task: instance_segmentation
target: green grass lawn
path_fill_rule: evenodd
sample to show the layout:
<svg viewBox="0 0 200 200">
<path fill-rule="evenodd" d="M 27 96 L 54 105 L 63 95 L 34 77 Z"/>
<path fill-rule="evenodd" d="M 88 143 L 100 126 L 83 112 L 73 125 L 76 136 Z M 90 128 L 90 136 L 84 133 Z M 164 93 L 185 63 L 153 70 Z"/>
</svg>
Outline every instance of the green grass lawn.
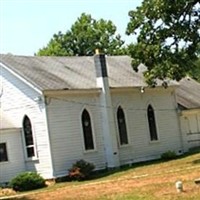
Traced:
<svg viewBox="0 0 200 200">
<path fill-rule="evenodd" d="M 174 160 L 164 162 L 160 160 L 151 162 L 136 164 L 130 167 L 125 167 L 119 170 L 115 170 L 99 174 L 93 179 L 89 181 L 79 182 L 68 182 L 58 183 L 47 188 L 26 193 L 18 193 L 24 195 L 9 199 L 28 200 L 38 199 L 49 200 L 53 199 L 60 200 L 70 199 L 77 200 L 163 200 L 200 200 L 200 185 L 196 185 L 194 182 L 195 179 L 200 178 L 200 151 L 189 155 L 182 156 Z M 176 192 L 175 183 L 178 179 L 182 181 L 184 191 L 180 193 Z"/>
</svg>

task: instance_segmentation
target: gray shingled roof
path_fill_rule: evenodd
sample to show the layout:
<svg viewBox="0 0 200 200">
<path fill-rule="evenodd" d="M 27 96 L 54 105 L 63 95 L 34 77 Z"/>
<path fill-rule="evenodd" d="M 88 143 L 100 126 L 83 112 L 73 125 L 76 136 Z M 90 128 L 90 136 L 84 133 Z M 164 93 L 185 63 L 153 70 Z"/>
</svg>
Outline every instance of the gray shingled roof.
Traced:
<svg viewBox="0 0 200 200">
<path fill-rule="evenodd" d="M 8 54 L 4 55 L 0 54 L 0 63 L 2 63 L 21 76 L 42 91 L 43 90 L 74 89 L 92 89 L 96 88 L 96 73 L 94 63 L 94 56 L 77 57 L 67 57 L 31 56 L 16 56 Z M 106 56 L 107 65 L 109 81 L 110 87 L 114 88 L 123 87 L 134 87 L 147 86 L 142 73 L 146 67 L 141 64 L 139 68 L 139 72 L 137 73 L 132 69 L 131 64 L 131 58 L 128 56 Z M 173 81 L 169 81 L 169 85 L 176 85 L 177 83 Z M 158 85 L 162 85 L 161 81 L 157 81 Z"/>
<path fill-rule="evenodd" d="M 188 77 L 186 78 L 185 78 L 180 81 L 180 85 L 177 89 L 176 92 L 177 96 L 177 100 L 178 104 L 180 104 L 183 108 L 187 109 L 191 109 L 200 108 L 200 83 L 199 83 L 192 79 Z"/>
<path fill-rule="evenodd" d="M 48 57 L 44 56 L 40 57 L 34 56 L 24 56 L 4 55 L 0 55 L 0 62 L 2 63 L 21 76 L 31 83 L 39 89 L 44 90 L 52 89 L 52 90 L 68 88 L 69 89 L 89 89 L 96 88 L 96 75 L 94 63 L 94 57 Z M 142 86 L 146 85 L 143 78 L 142 73 L 138 73 L 134 72 L 131 66 L 131 58 L 127 56 L 106 56 L 110 87 L 133 87 Z"/>
</svg>

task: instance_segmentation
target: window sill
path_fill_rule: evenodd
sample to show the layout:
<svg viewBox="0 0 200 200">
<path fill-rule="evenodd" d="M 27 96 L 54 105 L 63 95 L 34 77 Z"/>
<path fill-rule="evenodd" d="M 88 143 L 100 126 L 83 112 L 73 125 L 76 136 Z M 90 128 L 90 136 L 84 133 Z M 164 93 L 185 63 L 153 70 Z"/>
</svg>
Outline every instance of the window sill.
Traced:
<svg viewBox="0 0 200 200">
<path fill-rule="evenodd" d="M 148 144 L 156 144 L 160 143 L 160 140 L 153 140 L 148 142 L 150 143 Z"/>
<path fill-rule="evenodd" d="M 119 143 L 119 148 L 127 148 L 131 146 L 130 144 L 126 144 L 120 145 Z"/>
<path fill-rule="evenodd" d="M 27 158 L 26 157 L 25 162 L 34 162 L 39 161 L 39 158 L 35 157 L 31 158 Z"/>
<path fill-rule="evenodd" d="M 7 164 L 10 162 L 8 161 L 0 161 L 0 165 Z"/>
<path fill-rule="evenodd" d="M 96 153 L 97 151 L 97 149 L 92 149 L 94 150 L 84 150 L 83 153 L 85 154 L 92 153 Z"/>
</svg>

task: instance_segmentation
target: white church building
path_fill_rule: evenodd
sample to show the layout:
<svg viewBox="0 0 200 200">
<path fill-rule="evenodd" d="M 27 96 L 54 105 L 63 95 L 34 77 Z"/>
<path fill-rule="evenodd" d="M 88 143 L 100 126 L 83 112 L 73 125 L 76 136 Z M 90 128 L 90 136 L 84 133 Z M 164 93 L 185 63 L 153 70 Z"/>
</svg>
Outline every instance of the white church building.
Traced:
<svg viewBox="0 0 200 200">
<path fill-rule="evenodd" d="M 0 182 L 6 182 L 22 171 L 38 171 L 44 178 L 49 179 L 67 175 L 69 168 L 78 160 L 82 159 L 94 163 L 97 169 L 112 168 L 137 162 L 159 158 L 161 154 L 169 150 L 175 151 L 178 155 L 189 149 L 187 131 L 183 133 L 180 123 L 180 112 L 177 112 L 178 108 L 176 90 L 179 86 L 176 82 L 170 81 L 167 88 L 162 87 L 162 82 L 158 82 L 157 86 L 153 88 L 147 86 L 142 75 L 145 68 L 142 64 L 138 73 L 134 72 L 131 66 L 131 58 L 127 56 L 106 56 L 101 53 L 90 57 L 49 57 L 0 55 L 1 86 L 0 91 L 1 114 L 0 135 Z M 196 132 L 200 133 L 200 115 L 198 115 L 198 128 Z M 200 103 L 196 106 L 200 108 Z"/>
</svg>

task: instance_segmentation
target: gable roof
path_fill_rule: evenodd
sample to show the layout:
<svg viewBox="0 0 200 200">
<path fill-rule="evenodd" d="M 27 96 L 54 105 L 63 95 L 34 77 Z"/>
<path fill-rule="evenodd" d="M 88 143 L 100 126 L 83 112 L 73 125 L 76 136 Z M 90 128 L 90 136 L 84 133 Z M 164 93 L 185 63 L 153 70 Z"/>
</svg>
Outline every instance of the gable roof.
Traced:
<svg viewBox="0 0 200 200">
<path fill-rule="evenodd" d="M 97 88 L 96 81 L 96 74 L 93 56 L 73 57 L 61 57 L 39 56 L 16 56 L 6 54 L 8 55 L 0 55 L 0 62 L 19 75 L 41 91 L 46 90 L 73 89 L 93 89 Z M 134 71 L 131 66 L 131 58 L 128 56 L 106 56 L 107 68 L 109 80 L 110 87 L 114 88 L 125 87 L 136 87 L 147 86 L 147 84 L 145 83 L 142 71 L 143 71 L 145 66 L 144 65 L 140 65 L 141 71 L 137 72 Z M 171 82 L 172 85 L 176 83 Z"/>
<path fill-rule="evenodd" d="M 180 104 L 182 108 L 187 109 L 191 109 L 200 108 L 200 83 L 199 83 L 191 78 L 187 77 L 185 78 L 184 78 L 180 81 L 180 85 L 177 89 L 176 91 L 177 99 L 178 104 Z"/>
<path fill-rule="evenodd" d="M 96 73 L 94 63 L 94 56 L 86 56 L 80 57 L 76 56 L 72 57 L 61 57 L 39 56 L 18 56 L 7 54 L 6 55 L 0 54 L 0 62 L 13 71 L 22 77 L 40 90 L 50 90 L 73 89 L 93 89 L 97 88 L 96 81 Z M 147 86 L 142 73 L 147 69 L 142 63 L 139 67 L 139 72 L 134 71 L 131 66 L 131 58 L 128 56 L 106 56 L 107 67 L 110 87 L 114 88 L 127 87 L 136 87 Z M 200 84 L 197 82 L 190 78 L 184 78 L 179 82 L 180 86 L 176 90 L 178 104 L 187 109 L 200 108 Z M 177 85 L 176 81 L 170 81 L 168 85 Z M 158 82 L 158 87 L 163 82 Z"/>
</svg>

